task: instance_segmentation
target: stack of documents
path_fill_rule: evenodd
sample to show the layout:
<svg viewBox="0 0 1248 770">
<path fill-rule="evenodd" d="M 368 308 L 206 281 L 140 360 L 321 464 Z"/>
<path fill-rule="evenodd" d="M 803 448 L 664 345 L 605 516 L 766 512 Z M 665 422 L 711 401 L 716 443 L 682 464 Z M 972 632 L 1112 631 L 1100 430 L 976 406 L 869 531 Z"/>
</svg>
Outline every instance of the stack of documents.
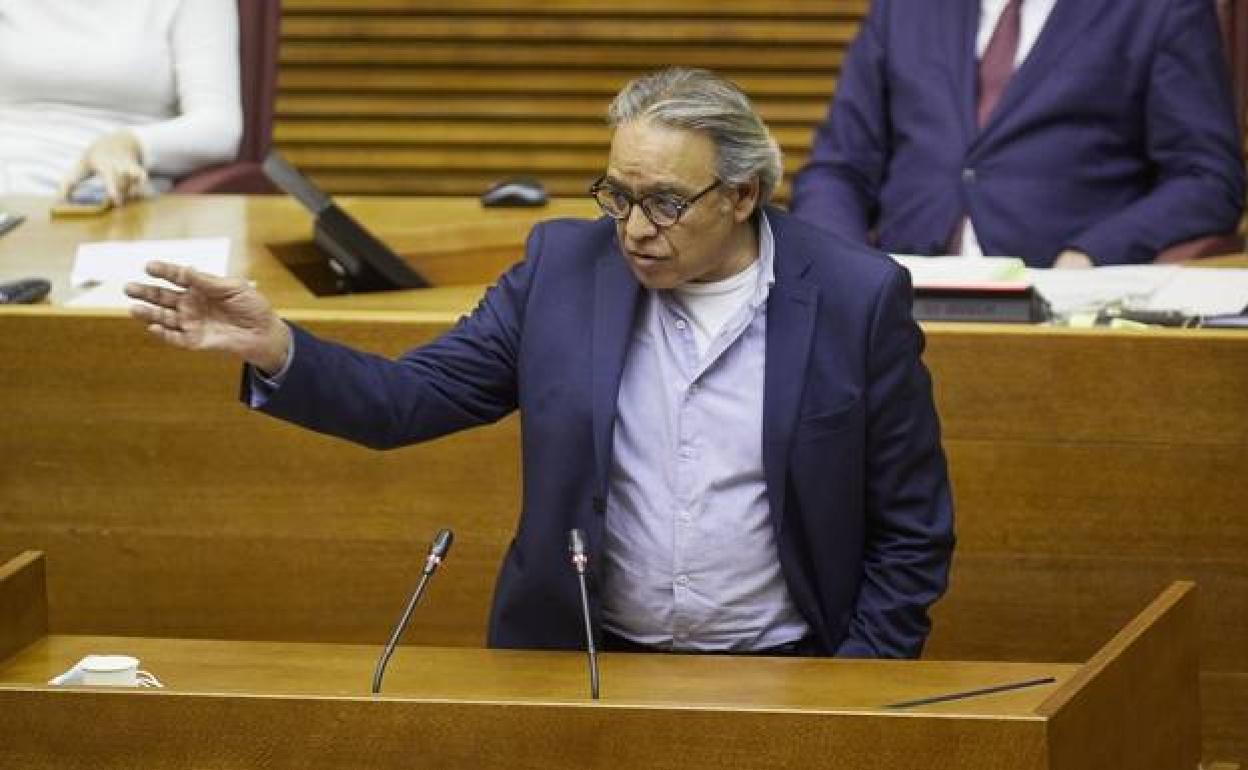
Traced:
<svg viewBox="0 0 1248 770">
<path fill-rule="evenodd" d="M 1125 307 L 1138 310 L 1169 311 L 1202 316 L 1243 313 L 1248 307 L 1248 269 L 1191 267 L 1171 265 L 1134 265 L 1065 270 L 1026 268 L 1021 260 L 1007 257 L 934 257 L 893 255 L 894 259 L 909 270 L 915 288 L 1032 284 L 1048 302 L 1055 316 L 1065 316 L 1078 313 L 1095 313 L 1108 307 Z"/>
<path fill-rule="evenodd" d="M 1131 265 L 1101 267 L 1088 270 L 1029 269 L 1027 276 L 1049 301 L 1056 313 L 1063 315 L 1084 312 L 1095 312 L 1107 307 L 1125 307 L 1139 310 L 1170 311 L 1203 316 L 1242 313 L 1248 305 L 1248 269 L 1183 267 L 1171 265 Z"/>
<path fill-rule="evenodd" d="M 901 255 L 892 255 L 895 260 L 910 272 L 913 285 L 917 287 L 939 287 L 970 286 L 1008 282 L 1027 282 L 1025 263 L 1021 259 L 1006 257 L 936 257 Z"/>
</svg>

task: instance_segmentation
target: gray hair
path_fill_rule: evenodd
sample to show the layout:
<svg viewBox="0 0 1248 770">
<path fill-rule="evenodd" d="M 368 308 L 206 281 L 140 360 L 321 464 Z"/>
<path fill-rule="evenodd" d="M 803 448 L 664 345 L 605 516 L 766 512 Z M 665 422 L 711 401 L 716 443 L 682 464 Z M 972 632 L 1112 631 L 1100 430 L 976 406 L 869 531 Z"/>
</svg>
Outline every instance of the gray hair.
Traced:
<svg viewBox="0 0 1248 770">
<path fill-rule="evenodd" d="M 643 118 L 667 127 L 705 132 L 714 143 L 717 156 L 716 176 L 729 187 L 744 184 L 757 177 L 760 184 L 759 205 L 766 203 L 779 183 L 783 172 L 780 149 L 747 97 L 735 84 L 705 69 L 669 68 L 634 80 L 624 87 L 609 107 L 607 121 L 613 130 L 625 123 Z"/>
</svg>

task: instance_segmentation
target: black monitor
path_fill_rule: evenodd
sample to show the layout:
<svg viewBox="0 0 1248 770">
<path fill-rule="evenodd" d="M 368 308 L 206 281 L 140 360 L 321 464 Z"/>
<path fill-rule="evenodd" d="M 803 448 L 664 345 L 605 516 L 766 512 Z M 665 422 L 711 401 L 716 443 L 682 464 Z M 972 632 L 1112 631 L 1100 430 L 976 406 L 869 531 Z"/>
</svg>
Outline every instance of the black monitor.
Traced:
<svg viewBox="0 0 1248 770">
<path fill-rule="evenodd" d="M 336 283 L 339 290 L 346 293 L 365 292 L 429 287 L 429 283 L 408 264 L 335 204 L 331 198 L 275 151 L 271 151 L 262 166 L 265 175 L 278 187 L 298 200 L 314 216 L 313 241 L 338 279 Z"/>
</svg>

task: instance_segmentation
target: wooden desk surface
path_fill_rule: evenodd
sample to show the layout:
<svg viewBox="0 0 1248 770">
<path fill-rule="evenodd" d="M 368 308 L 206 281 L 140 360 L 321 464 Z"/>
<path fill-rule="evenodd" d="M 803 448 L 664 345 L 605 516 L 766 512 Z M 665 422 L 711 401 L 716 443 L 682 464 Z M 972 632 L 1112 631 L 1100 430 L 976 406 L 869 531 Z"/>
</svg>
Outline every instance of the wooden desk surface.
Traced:
<svg viewBox="0 0 1248 770">
<path fill-rule="evenodd" d="M 231 240 L 230 274 L 252 279 L 279 310 L 305 309 L 336 313 L 352 311 L 396 311 L 453 319 L 475 305 L 485 285 L 522 257 L 525 237 L 535 222 L 558 217 L 595 218 L 600 212 L 589 198 L 557 199 L 540 208 L 483 208 L 474 197 L 345 197 L 337 202 L 429 279 L 435 288 L 317 298 L 274 254 L 274 249 L 310 246 L 311 216 L 293 199 L 286 196 L 166 195 L 92 217 L 50 219 L 47 198 L 0 196 L 0 208 L 24 215 L 27 221 L 0 239 L 0 282 L 35 275 L 54 281 L 49 303 L 59 305 L 79 292 L 67 283 L 78 244 L 91 241 L 228 236 Z M 1248 265 L 1248 254 L 1207 260 L 1201 264 L 1231 266 Z M 1018 331 L 1020 327 L 987 326 L 995 332 Z"/>
<path fill-rule="evenodd" d="M 310 242 L 312 218 L 294 199 L 284 196 L 167 196 L 138 202 L 96 217 L 49 219 L 47 198 L 0 196 L 0 208 L 27 216 L 26 222 L 0 239 L 0 282 L 28 276 L 42 276 L 54 281 L 50 301 L 59 305 L 77 292 L 67 284 L 78 244 L 91 241 L 229 236 L 232 240 L 229 273 L 253 280 L 278 308 L 408 310 L 458 315 L 474 305 L 485 284 L 522 257 L 524 238 L 534 222 L 555 217 L 596 217 L 598 207 L 588 198 L 555 200 L 543 208 L 483 208 L 475 198 L 346 198 L 338 201 L 342 207 L 416 266 L 435 285 L 435 289 L 317 298 L 273 255 L 272 248 Z"/>
<path fill-rule="evenodd" d="M 604 653 L 600 655 L 603 701 L 612 705 L 695 706 L 822 711 L 879 710 L 891 703 L 1048 677 L 1058 682 L 956 701 L 906 708 L 904 712 L 1027 717 L 1080 667 L 1069 664 L 982 662 L 841 660 L 801 658 Z M 225 641 L 96 636 L 54 635 L 45 637 L 0 666 L 0 687 L 39 687 L 85 655 L 95 653 L 133 655 L 170 690 L 193 693 L 248 693 L 352 696 L 367 697 L 381 645 Z M 582 653 L 403 646 L 391 657 L 383 687 L 384 696 L 428 699 L 588 703 L 586 659 Z"/>
<path fill-rule="evenodd" d="M 602 660 L 603 700 L 588 700 L 583 654 L 420 649 L 403 650 L 392 660 L 383 697 L 366 694 L 376 647 L 348 650 L 307 646 L 262 646 L 249 655 L 215 658 L 212 650 L 230 643 L 181 643 L 148 653 L 121 639 L 156 673 L 199 691 L 32 687 L 0 683 L 0 762 L 32 770 L 216 767 L 278 770 L 436 767 L 451 770 L 535 770 L 637 767 L 667 770 L 806 770 L 812 767 L 914 770 L 1094 770 L 1088 762 L 1049 763 L 1048 754 L 1061 749 L 1047 738 L 1061 723 L 1037 712 L 1040 697 L 1053 693 L 1053 686 L 911 710 L 879 710 L 879 699 L 1007 680 L 1024 673 L 1065 674 L 1064 667 L 1019 668 L 1008 664 L 985 664 L 977 673 L 924 662 L 864 663 L 836 661 L 607 655 Z M 1116 758 L 1122 755 L 1109 738 L 1117 729 L 1091 736 L 1090 744 Z M 176 660 L 179 649 L 198 655 L 198 665 Z M 1178 742 L 1163 723 L 1164 749 Z M 1149 770 L 1165 766 L 1155 761 L 1133 766 Z M 1087 735 L 1068 737 L 1088 746 Z M 94 647 L 79 643 L 70 653 Z M 868 683 L 868 669 L 881 677 Z"/>
</svg>

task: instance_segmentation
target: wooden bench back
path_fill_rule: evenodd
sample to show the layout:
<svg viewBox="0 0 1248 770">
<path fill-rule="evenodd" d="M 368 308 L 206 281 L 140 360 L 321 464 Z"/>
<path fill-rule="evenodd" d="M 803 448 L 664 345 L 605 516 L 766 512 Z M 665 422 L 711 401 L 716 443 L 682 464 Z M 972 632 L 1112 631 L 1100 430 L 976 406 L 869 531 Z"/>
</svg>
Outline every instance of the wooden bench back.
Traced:
<svg viewBox="0 0 1248 770">
<path fill-rule="evenodd" d="M 632 77 L 671 65 L 708 67 L 733 79 L 753 98 L 785 152 L 786 174 L 794 173 L 808 154 L 813 128 L 824 116 L 842 58 L 866 11 L 868 0 L 555 0 L 469 0 L 454 4 L 429 0 L 288 0 L 284 1 L 276 145 L 324 187 L 334 193 L 476 195 L 497 179 L 520 175 L 536 176 L 556 195 L 580 195 L 604 168 L 609 136 L 602 117 L 613 95 Z"/>
</svg>

